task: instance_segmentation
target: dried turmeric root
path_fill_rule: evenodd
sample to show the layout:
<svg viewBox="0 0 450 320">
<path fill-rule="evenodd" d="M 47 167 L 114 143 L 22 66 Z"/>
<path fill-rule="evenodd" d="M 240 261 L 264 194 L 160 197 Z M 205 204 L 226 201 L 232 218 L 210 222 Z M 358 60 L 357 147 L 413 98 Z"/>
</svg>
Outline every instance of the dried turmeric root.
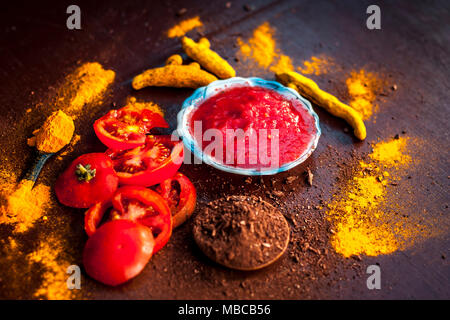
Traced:
<svg viewBox="0 0 450 320">
<path fill-rule="evenodd" d="M 147 70 L 133 78 L 132 87 L 137 90 L 148 86 L 169 87 L 175 87 L 179 88 L 183 87 L 194 88 L 205 86 L 214 81 L 218 80 L 215 76 L 205 71 L 200 69 L 200 65 L 197 63 L 192 63 L 188 65 L 182 65 L 182 57 L 179 55 L 173 55 L 166 60 L 166 66 Z"/>
<path fill-rule="evenodd" d="M 224 79 L 234 77 L 236 73 L 232 66 L 228 62 L 215 52 L 210 49 L 210 42 L 205 38 L 201 38 L 197 43 L 191 39 L 187 37 L 182 37 L 182 45 L 183 49 L 190 58 L 198 62 L 202 67 L 218 76 L 219 78 Z"/>
<path fill-rule="evenodd" d="M 314 81 L 298 73 L 291 71 L 286 72 L 281 72 L 276 74 L 277 80 L 288 87 L 293 89 L 312 100 L 313 102 L 327 110 L 327 111 L 333 115 L 343 119 L 352 126 L 354 130 L 354 134 L 358 139 L 363 140 L 366 138 L 366 128 L 360 114 L 355 110 L 349 106 L 341 102 L 334 96 L 320 89 Z"/>
</svg>

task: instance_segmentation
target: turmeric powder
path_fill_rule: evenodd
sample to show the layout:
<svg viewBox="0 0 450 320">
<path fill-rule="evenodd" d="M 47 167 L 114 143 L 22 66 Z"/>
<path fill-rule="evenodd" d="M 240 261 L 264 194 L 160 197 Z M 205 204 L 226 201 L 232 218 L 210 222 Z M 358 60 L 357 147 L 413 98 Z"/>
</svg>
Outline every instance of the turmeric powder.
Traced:
<svg viewBox="0 0 450 320">
<path fill-rule="evenodd" d="M 268 68 L 272 63 L 277 55 L 276 43 L 274 37 L 275 32 L 268 22 L 264 22 L 254 30 L 251 38 L 246 43 L 239 38 L 237 40 L 238 44 L 240 48 L 240 52 L 246 57 L 250 57 L 254 59 L 260 66 L 264 68 Z"/>
<path fill-rule="evenodd" d="M 341 186 L 342 194 L 336 195 L 332 201 L 328 204 L 327 217 L 334 225 L 331 243 L 336 251 L 346 257 L 362 254 L 373 256 L 392 253 L 398 250 L 403 250 L 420 241 L 441 234 L 442 221 L 429 217 L 425 220 L 423 214 L 415 215 L 409 210 L 406 220 L 400 211 L 406 208 L 396 208 L 397 198 L 396 193 L 391 190 L 393 182 L 400 183 L 407 172 L 411 172 L 411 166 L 414 162 L 410 154 L 410 145 L 419 145 L 409 137 L 401 137 L 397 139 L 378 142 L 373 145 L 373 151 L 369 155 L 369 160 L 359 162 L 355 176 L 343 186 Z M 415 201 L 413 206 L 418 206 Z"/>
<path fill-rule="evenodd" d="M 246 42 L 239 38 L 236 40 L 239 47 L 239 54 L 243 56 L 247 59 L 251 58 L 252 60 L 256 61 L 257 65 L 265 69 L 269 68 L 271 71 L 276 73 L 286 71 L 293 71 L 294 67 L 291 58 L 281 52 L 277 45 L 275 37 L 275 29 L 267 22 L 260 25 L 254 30 L 251 38 Z"/>
<path fill-rule="evenodd" d="M 312 56 L 310 59 L 303 62 L 303 67 L 298 67 L 297 69 L 303 74 L 309 75 L 310 74 L 316 75 L 320 75 L 328 73 L 329 70 L 333 64 L 333 61 L 328 57 L 324 55 L 321 55 L 317 56 Z"/>
<path fill-rule="evenodd" d="M 23 180 L 17 187 L 14 182 L 2 181 L 1 189 L 5 204 L 0 207 L 0 224 L 9 224 L 14 225 L 16 233 L 22 233 L 27 231 L 33 226 L 34 222 L 41 218 L 44 214 L 45 210 L 51 206 L 50 191 L 50 187 L 40 183 L 34 186 L 33 189 L 34 182 L 30 180 Z"/>
<path fill-rule="evenodd" d="M 320 89 L 316 83 L 310 79 L 303 76 L 295 72 L 291 71 L 292 72 L 284 72 L 276 74 L 277 79 L 282 83 L 296 89 L 299 93 L 309 98 L 315 103 L 324 108 L 333 115 L 341 118 L 345 120 L 353 127 L 355 136 L 360 140 L 364 140 L 366 137 L 366 128 L 358 112 L 341 102 L 334 96 Z"/>
<path fill-rule="evenodd" d="M 189 57 L 198 62 L 202 67 L 211 72 L 220 78 L 223 79 L 234 77 L 236 73 L 232 66 L 224 59 L 215 52 L 210 49 L 210 42 L 205 38 L 201 38 L 198 43 L 187 37 L 182 37 L 182 45 L 183 49 Z"/>
<path fill-rule="evenodd" d="M 180 23 L 171 28 L 167 31 L 167 36 L 170 38 L 180 37 L 184 36 L 187 32 L 196 28 L 203 26 L 203 24 L 198 16 L 192 18 L 181 21 Z"/>
<path fill-rule="evenodd" d="M 72 73 L 67 76 L 65 83 L 60 90 L 59 99 L 56 104 L 59 108 L 74 118 L 76 118 L 82 111 L 85 105 L 98 101 L 102 98 L 102 96 L 108 87 L 115 79 L 115 72 L 111 70 L 105 70 L 102 65 L 96 62 L 87 62 L 80 66 Z"/>
<path fill-rule="evenodd" d="M 358 72 L 356 71 L 352 71 L 350 77 L 346 79 L 346 83 L 350 97 L 350 101 L 349 105 L 354 109 L 360 113 L 363 120 L 370 119 L 375 111 L 376 113 L 378 106 L 374 102 L 376 98 L 376 93 L 382 86 L 382 81 L 379 80 L 376 74 L 364 71 L 363 69 Z"/>
<path fill-rule="evenodd" d="M 58 110 L 49 117 L 47 119 L 41 127 L 33 132 L 34 136 L 27 141 L 30 146 L 36 146 L 39 151 L 46 153 L 56 153 L 71 141 L 75 127 L 72 118 L 68 116 L 62 111 Z"/>
<path fill-rule="evenodd" d="M 29 261 L 41 264 L 43 278 L 41 286 L 33 293 L 33 297 L 36 298 L 51 300 L 67 300 L 75 298 L 76 290 L 70 290 L 67 286 L 67 277 L 66 270 L 70 264 L 61 257 L 64 249 L 62 245 L 62 240 L 53 236 L 49 239 L 41 240 L 36 250 L 30 253 L 28 256 Z"/>
<path fill-rule="evenodd" d="M 176 55 L 168 58 L 166 62 L 166 66 L 147 70 L 133 78 L 132 87 L 137 90 L 149 86 L 175 87 L 179 88 L 183 87 L 196 88 L 207 85 L 217 79 L 215 76 L 201 69 L 198 63 L 192 63 L 188 65 L 182 65 L 182 60 L 180 55 L 179 59 Z"/>
</svg>

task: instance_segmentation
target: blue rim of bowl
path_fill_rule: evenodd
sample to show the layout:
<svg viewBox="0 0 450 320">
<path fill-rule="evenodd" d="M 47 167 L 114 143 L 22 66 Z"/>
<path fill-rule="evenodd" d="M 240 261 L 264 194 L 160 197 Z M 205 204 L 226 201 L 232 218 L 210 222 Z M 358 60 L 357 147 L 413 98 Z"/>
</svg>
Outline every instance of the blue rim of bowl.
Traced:
<svg viewBox="0 0 450 320">
<path fill-rule="evenodd" d="M 218 80 L 211 83 L 207 86 L 196 89 L 193 94 L 184 101 L 181 110 L 177 116 L 177 134 L 181 137 L 186 148 L 192 152 L 194 156 L 206 163 L 220 170 L 236 174 L 256 176 L 267 175 L 272 175 L 289 170 L 305 161 L 312 153 L 316 148 L 321 134 L 321 130 L 319 124 L 319 118 L 312 108 L 311 103 L 300 95 L 297 91 L 286 87 L 275 81 L 270 81 L 255 77 L 245 78 L 235 77 L 224 80 Z M 213 158 L 203 153 L 202 149 L 198 145 L 196 141 L 189 132 L 188 115 L 193 111 L 205 100 L 214 95 L 233 86 L 238 86 L 240 85 L 268 88 L 277 92 L 290 100 L 294 98 L 300 100 L 302 105 L 306 108 L 309 114 L 313 116 L 315 123 L 316 133 L 306 149 L 296 160 L 285 164 L 277 168 L 269 168 L 268 170 L 251 168 L 240 168 L 227 165 L 218 162 Z"/>
</svg>

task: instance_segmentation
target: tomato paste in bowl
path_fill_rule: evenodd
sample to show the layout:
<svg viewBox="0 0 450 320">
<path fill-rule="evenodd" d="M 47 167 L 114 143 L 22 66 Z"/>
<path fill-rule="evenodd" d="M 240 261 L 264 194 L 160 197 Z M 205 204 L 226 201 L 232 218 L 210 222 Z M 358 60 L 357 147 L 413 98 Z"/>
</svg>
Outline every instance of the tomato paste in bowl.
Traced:
<svg viewBox="0 0 450 320">
<path fill-rule="evenodd" d="M 185 101 L 182 109 L 178 115 L 178 132 L 183 138 L 183 142 L 188 149 L 192 151 L 197 158 L 221 170 L 246 175 L 264 175 L 273 174 L 290 169 L 304 161 L 316 148 L 320 133 L 319 121 L 309 102 L 293 90 L 285 87 L 277 82 L 254 78 L 233 78 L 225 80 L 216 81 L 205 87 L 197 89 L 192 96 Z"/>
</svg>

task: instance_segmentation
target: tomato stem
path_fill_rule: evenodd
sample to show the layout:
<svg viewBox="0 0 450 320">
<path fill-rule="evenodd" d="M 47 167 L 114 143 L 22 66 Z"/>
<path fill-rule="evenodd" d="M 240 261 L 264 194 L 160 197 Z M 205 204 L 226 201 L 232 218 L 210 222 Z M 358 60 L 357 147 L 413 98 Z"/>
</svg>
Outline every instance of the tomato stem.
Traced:
<svg viewBox="0 0 450 320">
<path fill-rule="evenodd" d="M 91 169 L 91 166 L 92 165 L 88 164 L 84 166 L 82 164 L 78 164 L 76 167 L 76 168 L 75 172 L 77 176 L 79 181 L 84 181 L 88 182 L 95 177 L 96 173 L 96 169 Z"/>
</svg>

